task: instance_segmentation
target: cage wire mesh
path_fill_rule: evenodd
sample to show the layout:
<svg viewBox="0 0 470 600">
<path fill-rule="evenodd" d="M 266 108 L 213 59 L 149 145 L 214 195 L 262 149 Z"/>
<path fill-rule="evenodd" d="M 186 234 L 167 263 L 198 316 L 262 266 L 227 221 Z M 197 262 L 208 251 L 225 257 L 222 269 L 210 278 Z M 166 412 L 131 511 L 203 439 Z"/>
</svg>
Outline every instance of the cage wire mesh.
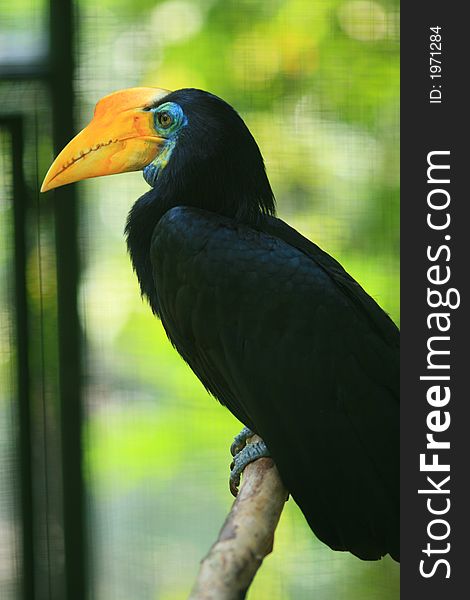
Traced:
<svg viewBox="0 0 470 600">
<path fill-rule="evenodd" d="M 0 330 L 0 411 L 2 418 L 0 437 L 0 495 L 10 499 L 8 511 L 0 510 L 2 527 L 0 561 L 0 597 L 7 600 L 19 598 L 28 593 L 25 589 L 24 543 L 30 533 L 34 539 L 26 551 L 35 553 L 35 569 L 28 576 L 29 585 L 34 578 L 38 598 L 63 600 L 63 522 L 61 488 L 61 453 L 57 380 L 55 246 L 53 223 L 50 204 L 39 202 L 39 173 L 43 173 L 51 156 L 50 123 L 50 102 L 43 85 L 37 81 L 10 81 L 0 81 L 0 127 L 2 143 L 0 147 L 0 195 L 1 199 L 0 248 Z M 22 166 L 29 199 L 23 226 L 26 240 L 25 277 L 27 284 L 27 315 L 22 315 L 29 323 L 28 343 L 29 373 L 28 381 L 30 410 L 28 432 L 22 431 L 24 422 L 20 421 L 20 396 L 17 376 L 19 335 L 17 325 L 18 311 L 15 275 L 15 247 L 17 243 L 13 214 L 14 205 L 25 200 L 13 186 L 12 171 L 14 159 Z M 26 492 L 22 488 L 25 465 L 21 456 L 20 446 L 25 435 L 31 452 L 31 481 L 33 500 L 29 508 L 31 523 L 26 524 L 21 501 Z M 18 157 L 13 151 L 13 137 L 18 131 L 11 131 L 7 125 L 12 122 L 20 123 L 23 137 L 23 154 Z M 34 530 L 22 537 L 31 524 Z M 13 581 L 12 564 L 16 568 Z M 0 63 L 5 66 L 2 55 Z"/>
<path fill-rule="evenodd" d="M 240 112 L 261 148 L 277 200 L 278 215 L 337 258 L 397 322 L 399 317 L 398 258 L 398 116 L 398 2 L 391 0 L 277 0 L 273 2 L 248 0 L 141 0 L 77 0 L 75 7 L 78 30 L 76 57 L 77 129 L 89 121 L 96 101 L 109 92 L 141 84 L 166 88 L 199 87 L 220 95 Z M 147 188 L 140 172 L 77 183 L 80 205 L 79 242 L 83 266 L 79 299 L 80 317 L 86 341 L 84 457 L 87 499 L 88 583 L 90 599 L 179 600 L 187 597 L 202 558 L 213 542 L 232 502 L 228 487 L 229 443 L 241 425 L 207 393 L 167 340 L 161 325 L 142 300 L 126 251 L 123 230 L 129 208 Z M 282 514 L 272 554 L 264 563 L 247 597 L 262 600 L 394 599 L 399 596 L 398 566 L 389 559 L 367 564 L 346 553 L 334 552 L 316 540 L 292 499 Z M 45 33 L 45 2 L 25 0 L 9 6 L 0 27 L 0 43 L 17 44 L 23 39 L 4 37 L 29 9 L 37 17 L 23 28 Z M 54 281 L 51 233 L 45 214 L 39 219 L 41 259 L 30 259 L 41 274 L 42 287 Z M 14 528 L 10 500 L 3 500 L 8 472 L 3 469 L 0 481 L 0 527 Z M 17 577 L 10 558 L 0 552 L 0 591 Z M 15 393 L 8 379 L 0 406 L 1 419 L 9 419 L 8 397 Z M 51 151 L 33 143 L 42 177 Z M 8 265 L 11 249 L 0 244 L 0 265 Z M 19 88 L 0 87 L 1 98 L 18 94 Z M 61 445 L 55 440 L 48 460 Z M 8 459 L 3 440 L 1 461 Z M 60 561 L 60 549 L 50 559 Z M 47 113 L 47 97 L 40 104 Z"/>
<path fill-rule="evenodd" d="M 8 600 L 15 598 L 19 590 L 21 578 L 21 543 L 18 507 L 18 472 L 19 462 L 15 447 L 16 433 L 18 426 L 14 400 L 16 393 L 15 360 L 16 362 L 14 315 L 10 308 L 14 292 L 13 287 L 13 279 L 10 266 L 13 262 L 14 242 L 12 234 L 13 226 L 12 189 L 11 136 L 0 121 L 0 276 L 2 283 L 0 287 L 0 380 L 2 384 L 0 388 L 0 536 L 2 542 L 0 546 L 0 596 Z"/>
<path fill-rule="evenodd" d="M 10 69 L 21 69 L 26 65 L 32 64 L 37 65 L 46 57 L 47 49 L 47 33 L 46 29 L 47 15 L 47 0 L 19 0 L 13 4 L 5 0 L 0 0 L 0 63 L 2 67 L 2 77 Z"/>
<path fill-rule="evenodd" d="M 2 80 L 9 70 L 34 58 L 35 62 L 44 52 L 43 37 L 42 2 L 21 2 L 13 9 L 11 3 L 1 0 L 0 5 L 0 511 L 0 598 L 14 598 L 20 578 L 20 525 L 18 521 L 18 455 L 16 447 L 18 425 L 15 401 L 17 392 L 16 371 L 16 340 L 14 302 L 14 251 L 15 247 L 13 205 L 14 199 L 12 134 L 8 126 L 9 118 L 19 113 L 19 98 L 26 98 L 25 93 L 27 86 L 5 83 Z"/>
<path fill-rule="evenodd" d="M 0 598 L 7 600 L 25 597 L 29 594 L 25 580 L 24 544 L 27 540 L 22 500 L 26 494 L 23 484 L 24 464 L 20 451 L 23 423 L 19 408 L 21 392 L 17 373 L 23 371 L 20 367 L 17 280 L 15 274 L 17 239 L 14 214 L 16 204 L 25 198 L 18 198 L 12 171 L 22 167 L 30 191 L 37 188 L 39 162 L 50 147 L 46 133 L 49 122 L 47 113 L 41 112 L 45 105 L 44 89 L 34 77 L 47 52 L 46 1 L 24 0 L 13 3 L 0 0 L 0 312 Z M 57 562 L 57 544 L 49 540 L 49 533 L 59 526 L 55 509 L 60 509 L 57 478 L 46 479 L 46 470 L 53 466 L 58 455 L 56 441 L 49 417 L 49 403 L 56 395 L 53 389 L 54 360 L 47 361 L 42 351 L 51 347 L 42 334 L 43 317 L 51 306 L 49 289 L 54 287 L 54 269 L 50 243 L 44 243 L 43 264 L 38 251 L 40 238 L 45 242 L 51 231 L 50 222 L 34 218 L 23 224 L 29 231 L 26 261 L 29 281 L 28 300 L 32 318 L 30 364 L 32 398 L 35 438 L 27 441 L 33 446 L 34 466 L 31 483 L 37 491 L 37 502 L 30 512 L 37 514 L 37 571 L 28 578 L 30 582 L 34 576 L 39 587 L 45 592 L 49 583 L 58 583 L 48 561 Z M 23 155 L 18 155 L 18 136 L 21 128 L 24 147 Z M 46 289 L 40 290 L 38 274 L 44 270 Z M 51 382 L 47 401 L 42 385 L 46 380 Z M 43 597 L 53 598 L 57 597 L 46 592 Z M 57 499 L 49 504 L 48 497 Z M 46 468 L 47 450 L 50 456 Z M 33 79 L 27 78 L 34 73 Z"/>
</svg>

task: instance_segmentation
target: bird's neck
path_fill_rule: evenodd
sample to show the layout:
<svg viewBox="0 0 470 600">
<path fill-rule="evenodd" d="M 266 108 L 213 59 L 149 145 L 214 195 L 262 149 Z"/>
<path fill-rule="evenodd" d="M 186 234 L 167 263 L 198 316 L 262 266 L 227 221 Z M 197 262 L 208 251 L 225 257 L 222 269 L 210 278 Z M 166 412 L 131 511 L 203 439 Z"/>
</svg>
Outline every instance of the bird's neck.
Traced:
<svg viewBox="0 0 470 600">
<path fill-rule="evenodd" d="M 146 297 L 154 313 L 158 314 L 159 310 L 150 257 L 150 249 L 153 232 L 161 217 L 170 209 L 171 205 L 166 198 L 159 198 L 158 191 L 154 187 L 136 201 L 129 213 L 125 231 L 126 235 L 129 254 L 140 285 L 142 296 Z"/>
<path fill-rule="evenodd" d="M 162 216 L 170 209 L 177 206 L 192 206 L 232 218 L 249 225 L 256 225 L 266 214 L 274 214 L 274 201 L 271 189 L 266 177 L 265 198 L 260 194 L 260 190 L 240 189 L 240 186 L 218 186 L 207 187 L 203 190 L 197 185 L 197 181 L 193 181 L 189 192 L 175 187 L 157 185 L 136 201 L 129 214 L 126 229 L 127 243 L 132 263 L 140 284 L 142 295 L 146 297 L 155 313 L 159 313 L 158 303 L 150 256 L 151 241 L 154 230 Z M 230 196 L 236 189 L 238 193 Z"/>
</svg>

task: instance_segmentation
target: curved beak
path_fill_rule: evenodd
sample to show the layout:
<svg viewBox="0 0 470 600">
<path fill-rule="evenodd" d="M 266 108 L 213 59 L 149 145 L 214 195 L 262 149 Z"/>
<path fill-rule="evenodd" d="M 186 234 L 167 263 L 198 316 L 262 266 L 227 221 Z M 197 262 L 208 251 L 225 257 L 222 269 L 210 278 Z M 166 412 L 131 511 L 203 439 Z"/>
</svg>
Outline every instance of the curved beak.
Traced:
<svg viewBox="0 0 470 600">
<path fill-rule="evenodd" d="M 83 179 L 131 171 L 141 170 L 156 158 L 165 140 L 156 134 L 153 122 L 153 113 L 148 109 L 171 91 L 156 88 L 130 88 L 106 96 L 97 103 L 93 119 L 59 154 L 48 171 L 41 188 L 42 192 Z"/>
</svg>

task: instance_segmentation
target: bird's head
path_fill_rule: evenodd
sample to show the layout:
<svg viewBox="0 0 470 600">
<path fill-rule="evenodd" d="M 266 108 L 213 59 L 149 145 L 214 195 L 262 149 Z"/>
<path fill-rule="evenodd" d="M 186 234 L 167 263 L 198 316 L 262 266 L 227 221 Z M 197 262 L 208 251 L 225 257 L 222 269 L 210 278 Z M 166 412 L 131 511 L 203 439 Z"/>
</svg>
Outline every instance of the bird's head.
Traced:
<svg viewBox="0 0 470 600">
<path fill-rule="evenodd" d="M 173 92 L 156 88 L 133 88 L 109 94 L 97 103 L 92 121 L 63 149 L 50 168 L 44 180 L 41 192 L 84 179 L 142 169 L 146 182 L 157 190 L 157 195 L 184 204 L 196 206 L 235 217 L 249 218 L 255 214 L 274 212 L 273 194 L 265 172 L 263 160 L 257 144 L 244 122 L 233 108 L 223 100 L 209 93 L 195 89 L 184 89 Z"/>
</svg>

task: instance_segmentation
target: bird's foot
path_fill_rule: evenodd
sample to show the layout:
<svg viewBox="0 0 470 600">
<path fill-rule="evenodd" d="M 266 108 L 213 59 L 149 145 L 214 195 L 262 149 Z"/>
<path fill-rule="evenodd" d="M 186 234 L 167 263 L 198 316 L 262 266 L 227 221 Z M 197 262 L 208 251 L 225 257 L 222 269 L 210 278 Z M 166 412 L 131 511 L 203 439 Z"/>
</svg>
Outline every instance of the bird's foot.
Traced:
<svg viewBox="0 0 470 600">
<path fill-rule="evenodd" d="M 231 455 L 234 456 L 242 450 L 246 445 L 248 439 L 254 435 L 254 433 L 252 430 L 245 426 L 235 437 L 233 442 L 230 448 Z"/>
<path fill-rule="evenodd" d="M 232 495 L 236 497 L 238 494 L 238 490 L 240 483 L 241 475 L 246 466 L 250 463 L 260 458 L 266 457 L 270 457 L 269 451 L 266 445 L 262 440 L 258 442 L 250 444 L 246 444 L 246 439 L 255 434 L 248 429 L 249 434 L 245 438 L 242 448 L 234 454 L 234 459 L 230 466 L 231 471 L 229 484 Z M 243 431 L 236 437 L 232 449 L 238 438 L 243 432 Z"/>
</svg>

